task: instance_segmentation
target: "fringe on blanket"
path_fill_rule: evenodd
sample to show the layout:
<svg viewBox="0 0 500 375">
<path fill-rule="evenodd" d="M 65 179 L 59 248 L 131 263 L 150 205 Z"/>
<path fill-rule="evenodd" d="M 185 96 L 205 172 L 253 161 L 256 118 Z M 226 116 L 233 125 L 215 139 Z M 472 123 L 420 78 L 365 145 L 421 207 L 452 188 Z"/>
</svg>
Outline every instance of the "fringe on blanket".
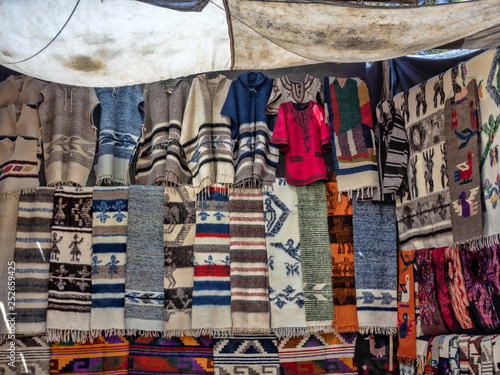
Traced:
<svg viewBox="0 0 500 375">
<path fill-rule="evenodd" d="M 270 334 L 271 332 L 272 331 L 268 328 L 251 328 L 241 327 L 237 327 L 232 329 L 233 334 Z"/>
<path fill-rule="evenodd" d="M 176 330 L 172 330 L 164 331 L 163 336 L 163 337 L 170 338 L 175 337 L 190 336 L 195 337 L 199 336 L 191 329 L 174 329 Z"/>
<path fill-rule="evenodd" d="M 108 329 L 104 330 L 91 330 L 90 333 L 90 337 L 93 339 L 98 337 L 101 336 L 109 337 L 110 336 L 125 336 L 128 332 L 124 329 Z"/>
<path fill-rule="evenodd" d="M 359 333 L 362 334 L 372 334 L 391 335 L 395 335 L 399 332 L 397 327 L 390 327 L 392 328 L 386 327 L 359 327 Z"/>
<path fill-rule="evenodd" d="M 101 186 L 124 186 L 129 185 L 129 181 L 128 183 L 125 179 L 117 179 L 112 176 L 114 175 L 104 175 L 99 177 L 96 181 L 96 185 Z"/>
<path fill-rule="evenodd" d="M 68 341 L 70 340 L 74 342 L 81 342 L 92 341 L 95 339 L 91 335 L 91 331 L 71 330 L 55 329 L 51 328 L 46 330 L 46 337 L 49 342 L 64 341 Z"/>
<path fill-rule="evenodd" d="M 196 337 L 201 336 L 209 336 L 217 338 L 228 338 L 233 337 L 233 334 L 232 329 L 226 328 L 228 329 L 219 329 L 205 328 L 202 328 L 198 329 L 193 329 L 192 331 L 192 335 Z"/>
<path fill-rule="evenodd" d="M 37 185 L 36 187 L 32 187 L 21 189 L 22 190 L 8 191 L 0 192 L 0 199 L 2 199 L 14 197 L 19 197 L 19 195 L 24 195 L 36 193 L 39 187 Z"/>
<path fill-rule="evenodd" d="M 159 337 L 163 336 L 163 331 L 149 331 L 134 329 L 126 329 L 126 335 L 133 336 L 155 337 Z"/>
<path fill-rule="evenodd" d="M 308 332 L 306 327 L 282 327 L 284 328 L 280 328 L 272 329 L 272 331 L 278 338 L 287 337 L 305 336 Z"/>
<path fill-rule="evenodd" d="M 307 327 L 306 329 L 308 334 L 313 333 L 323 332 L 324 333 L 334 333 L 338 332 L 330 325 L 327 325 L 325 326 L 319 326 Z"/>
<path fill-rule="evenodd" d="M 342 194 L 347 192 L 348 200 L 352 200 L 354 192 L 355 194 L 356 192 L 356 199 L 363 201 L 364 200 L 370 200 L 377 191 L 379 187 L 369 186 L 367 186 L 356 189 L 347 191 L 339 191 L 338 194 L 338 201 L 341 202 Z"/>
</svg>

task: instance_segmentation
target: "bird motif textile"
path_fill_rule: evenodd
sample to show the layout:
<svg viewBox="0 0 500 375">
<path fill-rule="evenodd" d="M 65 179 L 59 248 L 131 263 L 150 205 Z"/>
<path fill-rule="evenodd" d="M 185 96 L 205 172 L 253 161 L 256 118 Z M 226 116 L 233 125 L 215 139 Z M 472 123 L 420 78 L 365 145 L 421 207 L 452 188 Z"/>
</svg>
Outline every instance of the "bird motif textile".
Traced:
<svg viewBox="0 0 500 375">
<path fill-rule="evenodd" d="M 399 345 L 397 354 L 399 359 L 414 360 L 417 358 L 416 347 L 416 339 L 417 333 L 415 317 L 415 287 L 414 276 L 415 250 L 403 251 L 398 253 L 398 333 Z"/>
</svg>

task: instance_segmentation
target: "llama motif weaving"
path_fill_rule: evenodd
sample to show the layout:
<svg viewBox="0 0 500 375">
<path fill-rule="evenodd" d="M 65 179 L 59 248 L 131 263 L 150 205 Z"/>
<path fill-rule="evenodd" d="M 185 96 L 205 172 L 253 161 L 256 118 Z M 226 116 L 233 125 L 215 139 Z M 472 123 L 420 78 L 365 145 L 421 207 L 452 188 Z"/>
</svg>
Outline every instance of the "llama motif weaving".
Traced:
<svg viewBox="0 0 500 375">
<path fill-rule="evenodd" d="M 230 241 L 230 261 L 231 315 L 233 332 L 248 333 L 270 333 L 270 317 L 269 286 L 263 205 L 261 189 L 230 189 L 229 194 Z"/>
<path fill-rule="evenodd" d="M 412 362 L 417 359 L 416 346 L 416 340 L 417 334 L 415 314 L 415 288 L 414 274 L 415 250 L 411 251 L 398 252 L 398 324 L 399 344 L 397 353 L 399 358 L 405 361 Z"/>
<path fill-rule="evenodd" d="M 92 277 L 91 329 L 94 336 L 99 335 L 101 331 L 105 331 L 107 335 L 117 332 L 124 332 L 125 328 L 124 306 L 125 302 L 125 286 L 128 210 L 128 200 L 129 190 L 125 187 L 95 187 L 93 194 L 93 230 Z"/>
<path fill-rule="evenodd" d="M 55 192 L 54 197 L 52 228 L 52 243 L 49 274 L 49 295 L 47 317 L 47 333 L 49 341 L 70 339 L 75 341 L 84 340 L 90 331 L 90 316 L 92 295 L 91 282 L 92 234 L 92 188 L 58 187 Z"/>
<path fill-rule="evenodd" d="M 300 235 L 299 230 L 297 199 L 296 187 L 287 183 L 285 178 L 278 178 L 272 186 L 272 191 L 263 191 L 263 200 L 268 262 L 269 282 L 269 299 L 271 306 L 271 328 L 278 337 L 294 334 L 306 334 L 306 321 L 305 304 L 302 277 L 303 273 L 302 266 Z"/>
<path fill-rule="evenodd" d="M 0 349 L 3 354 L 0 359 L 0 374 L 5 375 L 31 374 L 42 375 L 49 375 L 51 366 L 51 348 L 45 337 L 41 336 L 21 336 L 12 340 L 7 337 L 0 339 Z M 10 360 L 10 352 L 13 345 L 15 349 L 15 360 Z"/>
<path fill-rule="evenodd" d="M 192 312 L 192 327 L 194 331 L 203 334 L 226 333 L 230 332 L 232 327 L 231 318 L 230 257 L 230 234 L 229 201 L 227 189 L 214 188 L 210 187 L 208 197 L 198 193 L 196 212 L 196 235 L 194 249 L 194 274 Z"/>
<path fill-rule="evenodd" d="M 45 333 L 46 327 L 46 316 L 48 304 L 48 282 L 51 247 L 51 230 L 54 200 L 54 189 L 40 187 L 36 193 L 20 196 L 17 224 L 16 245 L 14 252 L 16 288 L 15 312 L 17 313 L 16 320 L 16 333 L 33 335 Z"/>
<path fill-rule="evenodd" d="M 129 334 L 140 332 L 151 335 L 162 334 L 164 326 L 163 320 L 164 302 L 163 271 L 164 261 L 163 220 L 164 193 L 161 186 L 144 186 L 132 185 L 129 189 L 129 214 L 127 234 L 125 289 L 125 326 Z"/>
<path fill-rule="evenodd" d="M 196 200 L 194 189 L 186 184 L 170 189 L 165 192 L 164 207 L 164 292 L 165 296 L 164 313 L 164 336 L 180 336 L 191 333 L 192 299 L 193 289 L 193 250 L 196 233 L 196 209 L 195 204 Z"/>
<path fill-rule="evenodd" d="M 297 187 L 299 229 L 300 235 L 301 252 L 305 300 L 306 322 L 308 330 L 313 332 L 318 331 L 331 332 L 334 312 L 333 306 L 331 256 L 328 228 L 328 211 L 325 182 L 317 182 L 309 185 Z"/>
</svg>

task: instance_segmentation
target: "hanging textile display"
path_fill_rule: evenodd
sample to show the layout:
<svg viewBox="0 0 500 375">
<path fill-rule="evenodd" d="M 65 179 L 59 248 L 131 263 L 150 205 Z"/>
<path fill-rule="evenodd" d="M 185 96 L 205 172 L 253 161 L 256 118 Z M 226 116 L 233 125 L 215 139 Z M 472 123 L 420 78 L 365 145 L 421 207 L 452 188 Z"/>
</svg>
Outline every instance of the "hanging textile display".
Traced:
<svg viewBox="0 0 500 375">
<path fill-rule="evenodd" d="M 279 151 L 270 141 L 273 129 L 268 126 L 269 120 L 265 108 L 273 86 L 273 79 L 267 77 L 259 72 L 247 72 L 240 75 L 232 82 L 224 104 L 220 113 L 231 118 L 231 138 L 233 142 L 233 157 L 235 169 L 235 175 L 234 186 L 238 188 L 252 188 L 271 185 L 275 179 L 275 172 L 278 161 Z"/>
<path fill-rule="evenodd" d="M 180 336 L 191 333 L 192 300 L 193 288 L 193 250 L 196 232 L 196 210 L 195 206 L 196 198 L 192 186 L 182 185 L 165 191 L 164 204 L 164 219 L 163 223 L 164 243 L 164 264 L 163 281 L 165 298 L 164 311 L 164 335 L 168 337 L 173 336 Z"/>
<path fill-rule="evenodd" d="M 146 335 L 158 335 L 163 332 L 164 298 L 163 276 L 164 262 L 163 217 L 164 195 L 162 186 L 144 186 L 132 185 L 129 189 L 129 202 L 127 236 L 125 288 L 125 325 L 128 334 L 142 333 Z M 148 270 L 147 277 L 144 277 L 144 270 Z"/>
<path fill-rule="evenodd" d="M 401 375 L 415 375 L 416 373 L 416 368 L 415 364 L 411 363 L 408 363 L 403 361 L 399 363 L 399 370 Z"/>
<path fill-rule="evenodd" d="M 483 247 L 483 254 L 486 264 L 486 271 L 488 275 L 489 285 L 489 290 L 495 310 L 500 312 L 500 245 L 493 245 L 491 246 Z"/>
<path fill-rule="evenodd" d="M 469 375 L 481 375 L 481 348 L 480 344 L 481 340 L 481 336 L 474 336 L 469 339 Z"/>
<path fill-rule="evenodd" d="M 350 201 L 345 193 L 341 193 L 341 201 L 338 200 L 339 194 L 334 174 L 332 174 L 329 182 L 326 183 L 326 187 L 328 210 L 328 222 L 331 254 L 332 258 L 332 282 L 334 313 L 333 328 L 338 332 L 353 332 L 358 330 L 358 325 L 356 309 L 356 295 L 354 273 L 354 258 L 353 235 L 352 212 L 352 201 Z"/>
<path fill-rule="evenodd" d="M 333 158 L 339 192 L 346 192 L 350 194 L 357 191 L 360 198 L 372 198 L 373 190 L 379 187 L 377 168 L 377 158 L 375 153 L 373 128 L 368 89 L 365 82 L 359 78 L 345 78 L 325 77 L 324 85 L 325 93 L 325 100 L 327 104 L 327 117 L 330 127 Z"/>
<path fill-rule="evenodd" d="M 495 370 L 495 375 L 497 375 L 500 371 L 500 335 L 495 335 L 492 341 L 493 349 L 493 362 Z"/>
<path fill-rule="evenodd" d="M 460 335 L 459 338 L 458 342 L 459 346 L 459 359 L 460 373 L 463 374 L 469 374 L 469 340 L 475 336 L 464 335 Z"/>
<path fill-rule="evenodd" d="M 415 314 L 416 343 L 417 367 L 418 371 L 424 368 L 428 349 L 428 337 L 424 335 L 422 330 L 421 311 L 419 296 L 419 284 L 418 267 L 416 259 L 418 252 L 417 250 L 414 255 L 413 268 L 414 290 Z"/>
<path fill-rule="evenodd" d="M 216 188 L 210 187 L 207 198 L 201 194 L 197 195 L 196 218 L 196 232 L 193 261 L 194 267 L 193 299 L 192 304 L 192 327 L 195 334 L 226 334 L 230 332 L 232 327 L 231 315 L 230 260 L 230 236 L 229 199 L 227 189 Z"/>
<path fill-rule="evenodd" d="M 313 332 L 318 331 L 331 332 L 334 313 L 332 288 L 331 257 L 328 229 L 328 213 L 325 183 L 317 182 L 310 185 L 297 187 L 298 209 L 298 215 L 303 273 L 303 284 L 305 299 L 306 323 L 308 330 Z"/>
<path fill-rule="evenodd" d="M 322 338 L 320 333 L 313 333 L 305 336 L 285 337 L 280 339 L 278 345 L 279 357 L 280 365 L 285 375 L 290 375 L 299 373 L 302 371 L 307 374 L 326 374 L 325 342 Z"/>
<path fill-rule="evenodd" d="M 96 129 L 92 122 L 94 109 L 99 103 L 94 88 L 84 87 L 68 86 L 55 83 L 51 83 L 42 90 L 43 100 L 39 106 L 39 113 L 43 146 L 45 169 L 45 175 L 48 186 L 67 185 L 85 186 L 93 164 L 96 146 Z"/>
<path fill-rule="evenodd" d="M 144 118 L 141 106 L 144 100 L 139 85 L 114 88 L 95 88 L 100 105 L 100 110 L 95 123 L 98 133 L 98 143 L 94 165 L 97 185 L 126 185 L 130 184 L 129 168 L 139 139 Z"/>
<path fill-rule="evenodd" d="M 51 348 L 45 337 L 39 336 L 20 336 L 12 340 L 7 337 L 0 339 L 0 350 L 5 354 L 0 357 L 0 372 L 4 375 L 33 374 L 40 375 L 49 375 L 51 367 Z M 11 351 L 14 347 L 15 359 L 11 359 Z"/>
<path fill-rule="evenodd" d="M 398 325 L 399 343 L 397 355 L 401 359 L 408 362 L 411 362 L 417 359 L 416 342 L 417 336 L 417 332 L 415 312 L 415 283 L 414 276 L 415 250 L 411 251 L 398 252 Z"/>
<path fill-rule="evenodd" d="M 205 74 L 198 76 L 193 80 L 187 101 L 182 126 L 180 142 L 186 156 L 187 164 L 191 172 L 193 185 L 197 194 L 212 185 L 220 184 L 226 187 L 232 186 L 235 179 L 231 135 L 231 119 L 227 116 L 221 115 L 220 113 L 232 82 L 224 76 L 220 75 L 210 80 Z"/>
<path fill-rule="evenodd" d="M 147 185 L 173 185 L 177 186 L 188 183 L 190 172 L 183 157 L 180 143 L 181 129 L 185 107 L 190 87 L 189 83 L 179 79 L 175 80 L 158 81 L 146 84 L 144 91 L 144 107 L 145 117 L 142 134 L 138 146 L 138 156 L 135 179 L 136 184 Z"/>
<path fill-rule="evenodd" d="M 16 243 L 14 253 L 16 287 L 15 291 L 16 333 L 29 335 L 44 334 L 46 329 L 46 318 L 48 303 L 48 284 L 49 266 L 52 244 L 51 227 L 52 223 L 54 200 L 54 188 L 40 187 L 36 193 L 20 196 L 17 223 Z"/>
<path fill-rule="evenodd" d="M 338 374 L 353 375 L 357 374 L 357 367 L 354 361 L 355 349 L 355 344 L 357 336 L 356 332 L 352 333 L 317 333 L 325 343 L 325 370 L 327 374 Z"/>
<path fill-rule="evenodd" d="M 238 373 L 259 374 L 278 374 L 280 370 L 277 337 L 270 335 L 251 335 L 247 336 L 241 335 L 236 335 L 230 338 L 224 338 L 214 339 L 213 353 L 214 359 L 214 374 L 234 374 Z"/>
<path fill-rule="evenodd" d="M 480 343 L 480 351 L 481 355 L 480 360 L 480 370 L 482 375 L 492 375 L 495 373 L 495 369 L 499 369 L 494 367 L 493 356 L 493 340 L 494 336 L 482 336 Z"/>
<path fill-rule="evenodd" d="M 449 374 L 450 370 L 449 355 L 449 349 L 450 343 L 452 336 L 450 335 L 444 335 L 440 337 L 439 352 L 439 361 L 438 365 L 439 373 L 445 374 Z"/>
<path fill-rule="evenodd" d="M 354 360 L 360 375 L 368 373 L 369 374 L 380 375 L 385 374 L 389 367 L 390 351 L 392 347 L 394 361 L 392 365 L 392 371 L 398 373 L 398 363 L 396 360 L 396 353 L 398 346 L 397 338 L 395 336 L 393 347 L 389 343 L 389 336 L 374 334 L 359 334 L 356 339 Z"/>
<path fill-rule="evenodd" d="M 91 328 L 93 336 L 99 336 L 103 330 L 108 335 L 119 333 L 124 335 L 125 327 L 125 317 L 124 313 L 125 295 L 126 254 L 127 246 L 128 204 L 129 189 L 125 187 L 95 187 L 93 193 L 93 220 L 92 275 L 92 289 Z"/>
<path fill-rule="evenodd" d="M 263 206 L 261 189 L 230 189 L 229 195 L 230 243 L 230 277 L 231 299 L 231 316 L 233 332 L 250 333 L 270 333 L 270 316 L 269 287 Z"/>
<path fill-rule="evenodd" d="M 396 224 L 393 205 L 368 202 L 361 202 L 356 200 L 357 193 L 353 198 L 353 227 L 354 261 L 357 313 L 359 329 L 359 333 L 373 333 L 396 334 L 398 327 L 397 304 L 397 263 Z"/>
<path fill-rule="evenodd" d="M 449 346 L 449 357 L 448 355 L 449 363 L 449 371 L 451 375 L 459 375 L 460 373 L 459 354 L 459 337 L 461 336 L 456 335 L 452 335 Z"/>
</svg>

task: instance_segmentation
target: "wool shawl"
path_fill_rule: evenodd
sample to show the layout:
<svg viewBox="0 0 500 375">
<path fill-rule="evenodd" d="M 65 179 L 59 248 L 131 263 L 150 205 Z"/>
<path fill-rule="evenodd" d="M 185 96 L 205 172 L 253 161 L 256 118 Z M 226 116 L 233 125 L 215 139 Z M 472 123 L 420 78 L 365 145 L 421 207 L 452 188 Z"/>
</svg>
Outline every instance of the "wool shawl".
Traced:
<svg viewBox="0 0 500 375">
<path fill-rule="evenodd" d="M 184 150 L 187 163 L 192 175 L 192 183 L 197 194 L 212 185 L 218 184 L 227 187 L 234 183 L 234 170 L 231 137 L 231 118 L 220 113 L 232 82 L 224 76 L 220 75 L 210 80 L 205 74 L 198 76 L 193 80 L 186 105 L 182 125 L 180 143 Z"/>
<path fill-rule="evenodd" d="M 41 187 L 36 193 L 19 196 L 19 209 L 17 219 L 17 227 L 16 242 L 14 254 L 14 261 L 16 265 L 16 332 L 20 334 L 27 334 L 31 335 L 45 333 L 46 327 L 46 318 L 48 303 L 48 287 L 49 267 L 51 248 L 51 230 L 54 200 L 54 189 Z"/>
<path fill-rule="evenodd" d="M 263 191 L 263 199 L 269 279 L 269 298 L 271 306 L 271 328 L 278 337 L 288 336 L 292 334 L 306 334 L 306 322 L 305 301 L 303 283 L 303 275 L 300 237 L 298 215 L 298 206 L 297 192 L 295 186 L 289 185 L 284 178 L 277 178 L 270 191 Z"/>
<path fill-rule="evenodd" d="M 353 196 L 353 227 L 354 261 L 357 313 L 360 333 L 374 333 L 395 334 L 398 328 L 397 311 L 397 258 L 396 223 L 393 204 L 387 204 L 357 201 Z"/>
<path fill-rule="evenodd" d="M 196 233 L 196 199 L 193 187 L 184 185 L 165 191 L 164 214 L 164 276 L 164 292 L 165 296 L 164 313 L 164 336 L 180 336 L 191 333 L 192 300 L 193 288 L 193 251 Z"/>
<path fill-rule="evenodd" d="M 91 329 L 94 336 L 99 335 L 102 330 L 108 335 L 118 332 L 124 333 L 125 328 L 124 306 L 125 298 L 126 249 L 127 237 L 128 211 L 128 199 L 129 191 L 127 187 L 95 187 L 93 193 L 93 224 L 92 279 Z"/>
<path fill-rule="evenodd" d="M 373 190 L 379 188 L 377 168 L 377 159 L 374 142 L 374 136 L 368 88 L 365 82 L 359 78 L 343 78 L 325 77 L 324 87 L 325 91 L 325 100 L 327 104 L 327 117 L 330 128 L 333 159 L 339 192 L 346 192 L 350 194 L 357 191 L 360 198 L 372 198 Z"/>
<path fill-rule="evenodd" d="M 98 133 L 98 144 L 94 164 L 97 185 L 126 185 L 130 182 L 129 173 L 129 167 L 139 139 L 144 118 L 141 105 L 144 100 L 142 93 L 138 85 L 115 88 L 95 88 L 100 105 L 100 110 L 95 123 Z"/>
<path fill-rule="evenodd" d="M 43 100 L 39 107 L 39 112 L 43 145 L 46 181 L 49 186 L 68 185 L 85 186 L 93 164 L 97 140 L 95 127 L 93 123 L 93 115 L 94 109 L 99 103 L 94 88 L 70 86 L 55 83 L 51 83 L 42 90 Z"/>
<path fill-rule="evenodd" d="M 125 324 L 128 334 L 142 333 L 146 335 L 160 335 L 163 331 L 164 292 L 163 281 L 164 257 L 163 222 L 164 193 L 162 187 L 156 186 L 143 186 L 133 185 L 129 187 L 127 242 L 126 257 L 127 261 L 125 279 Z"/>
<path fill-rule="evenodd" d="M 272 90 L 267 103 L 265 110 L 268 115 L 277 115 L 281 104 L 285 103 L 290 101 L 294 103 L 306 103 L 310 101 L 316 102 L 318 104 L 322 107 L 324 107 L 324 102 L 322 84 L 320 79 L 307 74 L 301 82 L 294 82 L 287 76 L 279 77 L 274 80 Z"/>
<path fill-rule="evenodd" d="M 415 261 L 415 251 L 406 251 L 398 253 L 398 333 L 399 335 L 398 358 L 410 362 L 414 362 L 417 358 L 416 345 L 417 331 L 415 315 L 414 265 Z"/>
<path fill-rule="evenodd" d="M 51 372 L 51 348 L 45 337 L 41 336 L 19 336 L 14 339 L 6 338 L 0 339 L 0 350 L 5 354 L 0 357 L 0 372 L 4 375 L 33 374 L 40 375 L 49 375 Z M 9 354 L 14 346 L 15 360 L 11 360 Z"/>
<path fill-rule="evenodd" d="M 310 185 L 297 187 L 299 229 L 300 237 L 304 289 L 305 299 L 306 325 L 309 331 L 316 332 L 316 331 L 331 332 L 334 314 L 332 284 L 332 268 L 327 216 L 328 212 L 325 183 L 316 182 Z"/>
<path fill-rule="evenodd" d="M 274 183 L 275 177 L 275 172 L 279 156 L 279 151 L 270 141 L 273 129 L 268 125 L 269 119 L 265 111 L 266 104 L 272 90 L 273 80 L 258 72 L 245 72 L 232 82 L 223 107 L 220 114 L 231 118 L 231 137 L 233 144 L 233 157 L 235 169 L 235 177 L 234 184 L 236 188 L 268 186 Z"/>
<path fill-rule="evenodd" d="M 144 88 L 144 105 L 145 117 L 142 135 L 138 147 L 138 156 L 135 179 L 137 184 L 146 185 L 172 185 L 177 186 L 188 183 L 191 173 L 186 163 L 180 143 L 182 121 L 190 87 L 189 83 L 181 80 L 168 80 L 149 83 Z"/>
<path fill-rule="evenodd" d="M 230 259 L 231 315 L 233 332 L 248 333 L 270 333 L 270 313 L 269 286 L 263 205 L 261 189 L 230 189 L 229 195 L 230 241 Z"/>
<path fill-rule="evenodd" d="M 90 329 L 90 319 L 92 292 L 91 285 L 92 229 L 92 217 L 93 213 L 92 198 L 93 188 L 58 187 L 55 192 L 54 197 L 52 228 L 52 243 L 49 274 L 49 287 L 47 319 L 47 334 L 50 341 L 70 339 L 77 341 L 87 339 Z"/>
<path fill-rule="evenodd" d="M 43 99 L 40 93 L 47 83 L 25 75 L 10 75 L 7 79 L 0 83 L 0 109 L 11 104 L 21 105 L 24 104 L 32 106 L 36 106 Z"/>
</svg>

